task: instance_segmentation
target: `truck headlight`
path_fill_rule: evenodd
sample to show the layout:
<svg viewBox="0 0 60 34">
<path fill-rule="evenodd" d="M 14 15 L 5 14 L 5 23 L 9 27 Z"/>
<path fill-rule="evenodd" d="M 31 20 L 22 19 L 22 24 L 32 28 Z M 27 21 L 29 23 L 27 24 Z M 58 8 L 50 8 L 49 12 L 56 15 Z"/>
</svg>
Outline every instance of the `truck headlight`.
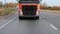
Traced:
<svg viewBox="0 0 60 34">
<path fill-rule="evenodd" d="M 23 14 L 21 9 L 20 12 L 21 16 Z"/>
<path fill-rule="evenodd" d="M 19 15 L 23 16 L 23 14 L 22 10 L 19 9 Z"/>
<path fill-rule="evenodd" d="M 36 15 L 37 16 L 39 16 L 40 12 L 40 10 L 37 10 Z"/>
</svg>

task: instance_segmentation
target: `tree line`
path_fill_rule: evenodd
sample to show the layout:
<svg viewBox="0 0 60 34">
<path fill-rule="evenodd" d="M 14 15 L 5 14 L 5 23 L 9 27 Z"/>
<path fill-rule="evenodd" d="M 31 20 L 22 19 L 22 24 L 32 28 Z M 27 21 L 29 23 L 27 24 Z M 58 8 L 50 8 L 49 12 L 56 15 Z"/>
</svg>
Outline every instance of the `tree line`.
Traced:
<svg viewBox="0 0 60 34">
<path fill-rule="evenodd" d="M 44 3 L 45 4 L 40 4 L 40 8 L 46 10 L 46 9 L 51 10 L 60 10 L 60 6 L 48 6 L 48 5 Z M 0 8 L 3 7 L 9 8 L 13 8 L 17 6 L 19 4 L 17 3 L 7 3 L 5 4 L 0 4 Z"/>
</svg>

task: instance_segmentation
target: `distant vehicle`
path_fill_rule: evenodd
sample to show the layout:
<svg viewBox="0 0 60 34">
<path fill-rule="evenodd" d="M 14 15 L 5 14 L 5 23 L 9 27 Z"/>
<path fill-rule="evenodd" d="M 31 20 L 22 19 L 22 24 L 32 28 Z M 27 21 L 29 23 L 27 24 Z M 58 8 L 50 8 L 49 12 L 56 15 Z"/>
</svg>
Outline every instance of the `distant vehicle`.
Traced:
<svg viewBox="0 0 60 34">
<path fill-rule="evenodd" d="M 16 0 L 19 2 L 19 6 L 18 11 L 19 19 L 23 18 L 24 17 L 31 17 L 37 19 L 39 19 L 40 11 L 40 2 L 43 0 Z"/>
</svg>

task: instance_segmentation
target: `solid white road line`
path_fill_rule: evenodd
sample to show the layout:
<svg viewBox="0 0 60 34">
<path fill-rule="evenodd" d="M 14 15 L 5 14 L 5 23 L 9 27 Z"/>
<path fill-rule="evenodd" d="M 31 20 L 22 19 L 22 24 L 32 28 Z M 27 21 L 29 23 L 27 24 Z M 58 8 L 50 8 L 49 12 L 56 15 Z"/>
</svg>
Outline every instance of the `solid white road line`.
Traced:
<svg viewBox="0 0 60 34">
<path fill-rule="evenodd" d="M 53 29 L 57 30 L 59 29 L 54 26 L 50 24 L 50 25 Z"/>
<path fill-rule="evenodd" d="M 15 16 L 15 17 L 6 23 L 0 27 L 0 29 L 1 29 L 8 24 L 14 20 L 17 16 Z"/>
</svg>

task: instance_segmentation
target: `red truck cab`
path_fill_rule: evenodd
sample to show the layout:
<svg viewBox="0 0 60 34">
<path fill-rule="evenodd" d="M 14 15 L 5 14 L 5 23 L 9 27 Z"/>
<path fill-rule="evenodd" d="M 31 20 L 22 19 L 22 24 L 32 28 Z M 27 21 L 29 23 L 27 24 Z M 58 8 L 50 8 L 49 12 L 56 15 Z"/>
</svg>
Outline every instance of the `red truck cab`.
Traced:
<svg viewBox="0 0 60 34">
<path fill-rule="evenodd" d="M 18 14 L 19 18 L 20 19 L 24 17 L 30 17 L 28 18 L 32 17 L 36 19 L 39 19 L 40 11 L 40 2 L 42 1 L 36 0 L 18 0 L 19 4 Z"/>
</svg>

